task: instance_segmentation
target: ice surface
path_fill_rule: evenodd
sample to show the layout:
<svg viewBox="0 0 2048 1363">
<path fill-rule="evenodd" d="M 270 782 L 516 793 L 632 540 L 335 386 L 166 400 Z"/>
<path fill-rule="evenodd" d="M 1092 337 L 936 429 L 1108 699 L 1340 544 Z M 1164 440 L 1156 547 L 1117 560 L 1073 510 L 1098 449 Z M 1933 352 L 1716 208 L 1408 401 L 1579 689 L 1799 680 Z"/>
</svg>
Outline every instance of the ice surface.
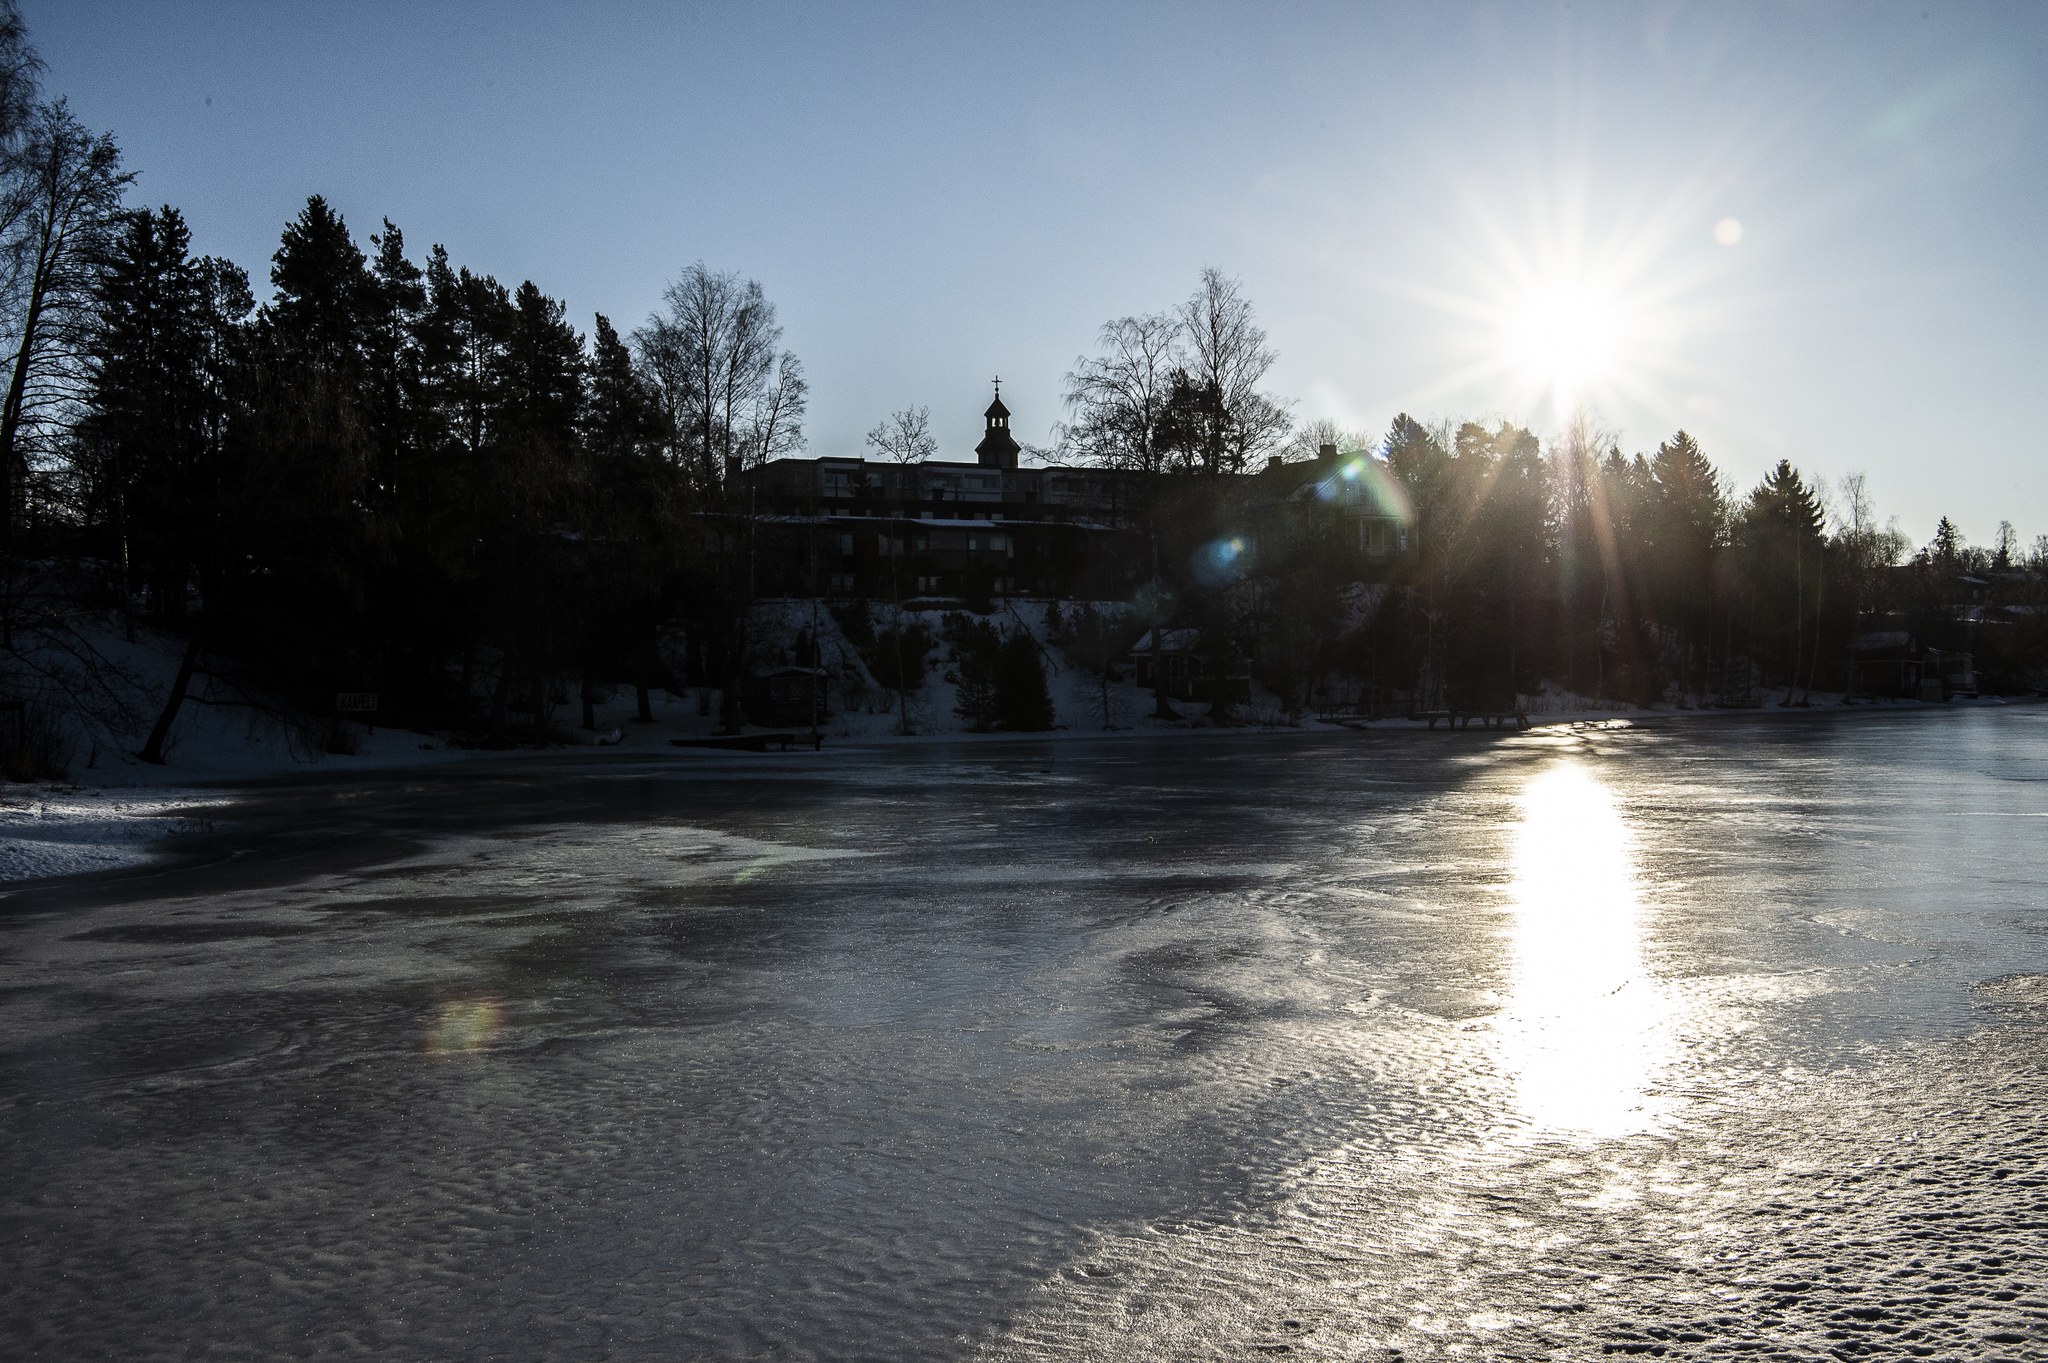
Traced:
<svg viewBox="0 0 2048 1363">
<path fill-rule="evenodd" d="M 1468 746 L 1425 735 L 896 746 L 807 758 L 484 764 L 358 783 L 265 785 L 160 874 L 17 888 L 0 917 L 0 1353 L 28 1357 L 1079 1359 L 1730 1357 L 2042 1357 L 2048 1307 L 2048 867 L 2030 830 L 2048 784 L 2048 710 L 1787 725 L 1767 722 L 1523 736 Z M 1586 874 L 1585 953 L 1571 951 L 1573 868 Z M 1543 1083 L 1562 1064 L 1605 1079 L 1605 1094 Z"/>
</svg>

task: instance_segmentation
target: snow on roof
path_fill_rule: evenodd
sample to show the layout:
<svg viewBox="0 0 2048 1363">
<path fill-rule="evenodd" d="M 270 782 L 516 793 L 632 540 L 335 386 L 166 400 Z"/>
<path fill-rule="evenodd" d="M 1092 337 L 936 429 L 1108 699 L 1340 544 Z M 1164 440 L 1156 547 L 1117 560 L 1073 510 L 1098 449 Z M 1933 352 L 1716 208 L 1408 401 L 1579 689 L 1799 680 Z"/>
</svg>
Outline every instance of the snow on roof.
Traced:
<svg viewBox="0 0 2048 1363">
<path fill-rule="evenodd" d="M 1161 631 L 1160 652 L 1192 652 L 1199 640 L 1199 630 L 1192 628 L 1180 628 Z M 1149 631 L 1129 650 L 1133 656 L 1154 651 L 1153 631 Z"/>
</svg>

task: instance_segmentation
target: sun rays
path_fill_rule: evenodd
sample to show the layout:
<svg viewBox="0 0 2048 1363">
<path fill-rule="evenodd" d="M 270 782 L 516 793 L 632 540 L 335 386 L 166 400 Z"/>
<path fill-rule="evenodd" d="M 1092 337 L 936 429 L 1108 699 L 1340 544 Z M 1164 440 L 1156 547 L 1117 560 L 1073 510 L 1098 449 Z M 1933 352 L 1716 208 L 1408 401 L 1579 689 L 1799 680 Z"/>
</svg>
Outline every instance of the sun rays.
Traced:
<svg viewBox="0 0 2048 1363">
<path fill-rule="evenodd" d="M 1703 170 L 1658 195 L 1614 202 L 1597 201 L 1586 176 L 1567 173 L 1533 181 L 1520 197 L 1468 185 L 1455 195 L 1454 220 L 1438 233 L 1435 266 L 1387 289 L 1451 324 L 1435 351 L 1442 367 L 1401 399 L 1413 410 L 1471 401 L 1510 420 L 1557 426 L 1581 410 L 1649 415 L 1674 422 L 1693 394 L 1712 385 L 1712 342 L 1737 311 L 1729 289 L 1745 228 L 1727 213 L 1732 176 Z"/>
</svg>

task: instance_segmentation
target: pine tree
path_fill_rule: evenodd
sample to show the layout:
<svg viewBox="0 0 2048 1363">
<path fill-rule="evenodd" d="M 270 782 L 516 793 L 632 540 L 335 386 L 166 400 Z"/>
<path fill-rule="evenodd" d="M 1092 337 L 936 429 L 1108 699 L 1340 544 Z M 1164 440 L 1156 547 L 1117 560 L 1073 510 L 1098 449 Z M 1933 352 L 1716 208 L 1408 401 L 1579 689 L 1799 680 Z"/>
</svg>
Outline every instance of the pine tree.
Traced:
<svg viewBox="0 0 2048 1363">
<path fill-rule="evenodd" d="M 1954 568 L 1961 559 L 1964 543 L 1963 535 L 1945 514 L 1939 519 L 1933 538 L 1928 547 L 1928 558 L 1942 567 Z"/>
<path fill-rule="evenodd" d="M 657 398 L 640 373 L 630 352 L 607 317 L 598 313 L 594 326 L 594 340 L 589 366 L 589 390 L 585 413 L 585 438 L 594 456 L 607 465 L 636 459 L 659 450 L 661 435 Z"/>
<path fill-rule="evenodd" d="M 512 323 L 503 357 L 507 425 L 537 442 L 558 459 L 566 459 L 575 447 L 583 409 L 585 364 L 582 339 L 566 321 L 564 304 L 542 293 L 531 281 L 522 282 L 512 300 Z"/>
<path fill-rule="evenodd" d="M 1818 607 L 1821 582 L 1824 517 L 1817 498 L 1789 462 L 1782 459 L 1751 493 L 1740 523 L 1744 565 L 1749 579 L 1753 641 L 1767 645 L 1776 662 L 1778 677 L 1796 687 L 1807 667 L 1807 645 L 1814 640 L 1813 616 Z"/>
<path fill-rule="evenodd" d="M 1054 716 L 1038 642 L 1022 628 L 1011 631 L 1004 639 L 997 654 L 993 683 L 994 718 L 1002 729 L 1035 733 L 1053 728 Z"/>
<path fill-rule="evenodd" d="M 266 321 L 281 357 L 294 362 L 309 363 L 352 376 L 360 369 L 378 292 L 361 251 L 350 235 L 345 222 L 320 195 L 313 195 L 299 215 L 284 230 L 269 275 L 276 295 L 265 311 Z"/>
<path fill-rule="evenodd" d="M 1728 506 L 1721 478 L 1691 435 L 1681 429 L 1659 447 L 1650 460 L 1648 530 L 1653 552 L 1652 591 L 1661 616 L 1675 628 L 1681 694 L 1694 676 L 1690 662 L 1696 651 L 1704 664 L 1712 655 L 1716 551 L 1727 534 Z M 1693 689 L 1705 692 L 1704 676 Z"/>
<path fill-rule="evenodd" d="M 157 607 L 182 614 L 192 532 L 201 514 L 195 503 L 210 429 L 211 401 L 207 379 L 210 288 L 204 265 L 189 255 L 189 232 L 176 208 L 135 212 L 106 260 L 87 349 L 90 384 L 77 438 L 98 512 L 112 523 L 126 602 L 135 568 L 154 581 Z"/>
<path fill-rule="evenodd" d="M 423 270 L 406 257 L 402 231 L 386 217 L 381 232 L 370 237 L 377 253 L 369 266 L 363 318 L 364 397 L 375 451 L 372 479 L 381 507 L 395 506 L 422 453 L 426 431 L 423 416 L 423 382 L 417 332 L 427 302 Z"/>
<path fill-rule="evenodd" d="M 473 463 L 499 435 L 507 397 L 505 388 L 515 313 L 510 296 L 495 279 L 451 266 L 445 248 L 436 245 L 424 270 L 428 301 L 419 328 L 423 384 L 438 433 Z"/>
</svg>

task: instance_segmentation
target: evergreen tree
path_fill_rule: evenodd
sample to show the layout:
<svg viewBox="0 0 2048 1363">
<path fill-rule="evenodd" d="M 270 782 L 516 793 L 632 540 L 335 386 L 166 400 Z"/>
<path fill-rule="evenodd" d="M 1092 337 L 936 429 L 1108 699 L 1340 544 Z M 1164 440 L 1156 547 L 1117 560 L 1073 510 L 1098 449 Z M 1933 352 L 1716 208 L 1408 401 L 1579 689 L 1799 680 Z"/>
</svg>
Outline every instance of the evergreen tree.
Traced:
<svg viewBox="0 0 2048 1363">
<path fill-rule="evenodd" d="M 159 609 L 182 615 L 201 468 L 211 429 L 208 377 L 211 288 L 204 265 L 189 255 L 189 233 L 177 209 L 135 212 L 107 257 L 87 351 L 90 382 L 76 441 L 99 514 L 113 525 L 124 603 L 133 586 L 132 571 L 139 569 L 155 588 L 151 596 Z"/>
<path fill-rule="evenodd" d="M 423 383 L 440 431 L 470 462 L 479 459 L 499 434 L 507 401 L 505 389 L 510 361 L 508 356 L 516 315 L 509 293 L 495 279 L 451 266 L 445 248 L 436 245 L 424 270 L 428 301 L 419 329 Z"/>
<path fill-rule="evenodd" d="M 269 275 L 276 294 L 264 313 L 279 358 L 290 362 L 310 364 L 353 377 L 361 367 L 378 293 L 362 252 L 352 238 L 343 219 L 318 194 L 310 197 L 298 217 L 286 226 Z"/>
<path fill-rule="evenodd" d="M 1054 714 L 1039 646 L 1028 632 L 1020 628 L 1010 632 L 1003 640 L 995 661 L 993 684 L 993 708 L 995 721 L 1006 730 L 1026 732 L 1044 731 L 1053 728 Z"/>
<path fill-rule="evenodd" d="M 586 529 L 592 542 L 604 545 L 592 606 L 586 617 L 601 640 L 610 642 L 606 659 L 634 681 L 640 721 L 653 721 L 650 691 L 661 670 L 657 641 L 666 587 L 678 570 L 684 492 L 679 471 L 662 460 L 662 425 L 655 397 L 608 318 L 599 313 L 595 321 L 582 428 L 591 481 Z"/>
<path fill-rule="evenodd" d="M 657 452 L 662 438 L 658 401 L 609 319 L 600 313 L 595 318 L 593 347 L 589 365 L 589 390 L 585 413 L 585 437 L 593 456 L 606 465 L 626 463 Z"/>
<path fill-rule="evenodd" d="M 1944 568 L 1953 569 L 1960 565 L 1965 543 L 1961 533 L 1950 519 L 1944 515 L 1939 520 L 1933 537 L 1928 546 L 1926 553 L 1929 561 Z"/>
<path fill-rule="evenodd" d="M 542 293 L 531 281 L 522 282 L 512 300 L 511 326 L 504 353 L 505 415 L 508 426 L 544 447 L 554 458 L 565 461 L 576 447 L 583 406 L 585 369 L 582 339 L 567 322 L 563 303 Z"/>
<path fill-rule="evenodd" d="M 368 267 L 363 324 L 364 398 L 375 452 L 372 479 L 380 508 L 393 509 L 423 452 L 427 434 L 418 329 L 427 304 L 423 270 L 406 257 L 402 231 L 386 217 L 381 232 L 370 237 L 376 253 Z"/>
<path fill-rule="evenodd" d="M 1739 524 L 1743 565 L 1748 586 L 1749 628 L 1752 644 L 1760 649 L 1778 681 L 1796 687 L 1810 671 L 1809 646 L 1815 642 L 1814 619 L 1820 600 L 1824 517 L 1817 498 L 1789 462 L 1782 459 L 1750 494 Z"/>
<path fill-rule="evenodd" d="M 1720 477 L 1691 435 L 1681 429 L 1659 447 L 1650 460 L 1648 531 L 1654 562 L 1649 584 L 1659 616 L 1673 628 L 1681 694 L 1689 688 L 1704 692 L 1706 660 L 1712 656 L 1712 623 L 1716 576 L 1716 550 L 1727 534 L 1728 505 Z M 1693 670 L 1695 654 L 1700 662 L 1700 671 Z"/>
</svg>

